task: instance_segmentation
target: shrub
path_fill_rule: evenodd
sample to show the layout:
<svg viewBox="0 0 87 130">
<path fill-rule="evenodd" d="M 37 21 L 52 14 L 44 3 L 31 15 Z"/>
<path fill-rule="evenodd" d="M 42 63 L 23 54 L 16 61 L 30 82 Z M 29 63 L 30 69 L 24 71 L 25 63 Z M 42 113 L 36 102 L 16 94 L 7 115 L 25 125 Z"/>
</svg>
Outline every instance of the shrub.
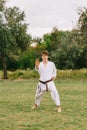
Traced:
<svg viewBox="0 0 87 130">
<path fill-rule="evenodd" d="M 10 79 L 26 79 L 35 78 L 39 77 L 38 73 L 34 70 L 28 69 L 26 70 L 18 70 L 14 72 L 10 72 L 9 70 L 8 74 Z"/>
<path fill-rule="evenodd" d="M 57 73 L 57 78 L 61 79 L 62 78 L 69 78 L 78 79 L 76 78 L 80 79 L 83 78 L 87 78 L 87 69 L 83 68 L 85 69 L 75 70 L 71 70 L 73 69 L 67 70 L 58 70 Z"/>
<path fill-rule="evenodd" d="M 67 70 L 57 70 L 57 79 L 67 79 L 65 78 L 72 79 L 87 79 L 87 69 L 83 68 L 85 69 L 75 70 L 71 70 L 73 69 Z M 29 69 L 25 70 L 19 70 L 12 72 L 13 71 L 8 71 L 8 75 L 9 79 L 28 79 L 35 78 L 39 78 L 39 75 L 37 71 Z M 1 70 L 0 72 L 0 77 L 1 79 L 3 74 Z"/>
</svg>

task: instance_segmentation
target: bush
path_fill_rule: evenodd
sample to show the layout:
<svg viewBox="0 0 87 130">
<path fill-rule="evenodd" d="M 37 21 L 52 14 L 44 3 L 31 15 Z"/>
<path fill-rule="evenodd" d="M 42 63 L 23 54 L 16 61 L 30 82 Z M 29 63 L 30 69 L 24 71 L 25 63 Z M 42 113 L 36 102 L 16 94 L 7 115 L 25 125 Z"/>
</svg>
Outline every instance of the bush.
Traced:
<svg viewBox="0 0 87 130">
<path fill-rule="evenodd" d="M 71 70 L 58 70 L 57 73 L 57 78 L 61 79 L 62 78 L 67 78 L 76 79 L 87 78 L 87 69 L 74 70 L 70 69 Z"/>
<path fill-rule="evenodd" d="M 8 75 L 8 77 L 11 79 L 26 79 L 35 78 L 39 77 L 38 73 L 34 70 L 26 69 L 28 70 L 18 70 L 14 72 L 10 72 L 9 70 Z"/>
<path fill-rule="evenodd" d="M 74 70 L 70 69 L 71 70 L 57 70 L 57 78 L 55 79 L 68 79 L 66 78 L 71 79 L 87 79 L 87 69 Z M 28 79 L 35 78 L 39 78 L 39 75 L 37 71 L 29 69 L 25 70 L 19 70 L 12 72 L 13 71 L 8 71 L 8 75 L 9 79 Z M 0 72 L 0 77 L 1 79 L 3 74 L 1 70 Z"/>
</svg>

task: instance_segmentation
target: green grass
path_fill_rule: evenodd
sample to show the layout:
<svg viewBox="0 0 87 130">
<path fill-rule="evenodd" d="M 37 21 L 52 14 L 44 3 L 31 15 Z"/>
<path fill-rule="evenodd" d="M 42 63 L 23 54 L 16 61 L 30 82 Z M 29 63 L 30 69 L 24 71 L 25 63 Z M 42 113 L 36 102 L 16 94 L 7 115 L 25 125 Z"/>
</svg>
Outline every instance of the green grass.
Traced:
<svg viewBox="0 0 87 130">
<path fill-rule="evenodd" d="M 31 108 L 34 104 L 34 98 L 38 81 L 37 79 L 32 79 L 28 80 L 12 80 L 14 81 L 8 80 L 0 80 L 0 130 L 87 130 L 87 80 L 74 80 L 76 79 L 68 80 L 69 79 L 63 80 L 57 80 L 55 81 L 57 89 L 58 89 L 60 96 L 61 101 L 62 111 L 61 113 L 57 113 L 55 110 L 55 105 L 51 98 L 50 93 L 48 93 L 46 92 L 42 100 L 41 104 L 39 108 L 35 110 L 32 110 Z"/>
</svg>

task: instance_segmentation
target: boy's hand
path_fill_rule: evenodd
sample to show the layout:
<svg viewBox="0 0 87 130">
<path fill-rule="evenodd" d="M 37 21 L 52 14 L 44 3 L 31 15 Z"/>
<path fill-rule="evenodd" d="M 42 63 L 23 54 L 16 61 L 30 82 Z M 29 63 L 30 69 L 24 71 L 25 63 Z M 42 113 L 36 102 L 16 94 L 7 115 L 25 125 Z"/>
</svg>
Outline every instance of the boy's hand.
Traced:
<svg viewBox="0 0 87 130">
<path fill-rule="evenodd" d="M 40 62 L 38 58 L 35 60 L 35 65 L 37 69 L 39 66 L 39 64 Z"/>
<path fill-rule="evenodd" d="M 54 81 L 56 78 L 57 77 L 54 77 L 50 78 Z"/>
</svg>

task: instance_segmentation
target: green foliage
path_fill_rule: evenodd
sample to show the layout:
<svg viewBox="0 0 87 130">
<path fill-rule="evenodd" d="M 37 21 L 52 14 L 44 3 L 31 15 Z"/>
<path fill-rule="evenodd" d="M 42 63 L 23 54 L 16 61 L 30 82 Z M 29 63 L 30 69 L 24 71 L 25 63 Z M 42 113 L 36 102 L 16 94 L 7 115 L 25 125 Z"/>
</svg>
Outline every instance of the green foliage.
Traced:
<svg viewBox="0 0 87 130">
<path fill-rule="evenodd" d="M 0 0 L 0 11 L 3 11 L 5 7 L 6 0 Z"/>
<path fill-rule="evenodd" d="M 7 1 L 1 0 L 0 3 L 0 57 L 2 64 L 1 62 L 1 66 L 3 66 L 4 77 L 6 80 L 7 76 L 7 62 L 8 64 L 7 58 L 14 56 L 14 54 L 19 54 L 20 51 L 22 51 L 22 52 L 28 48 L 29 46 L 30 41 L 31 37 L 31 36 L 27 34 L 27 24 L 24 23 L 25 17 L 24 11 L 20 11 L 20 9 L 16 7 L 10 8 L 4 7 L 6 6 L 5 3 Z"/>
<path fill-rule="evenodd" d="M 9 71 L 8 72 L 9 79 L 13 79 L 11 80 L 16 79 L 25 79 L 38 78 L 39 77 L 38 73 L 34 70 L 26 69 L 28 70 L 18 70 L 13 72 Z"/>
<path fill-rule="evenodd" d="M 34 67 L 34 56 L 33 52 L 29 51 L 27 51 L 23 53 L 19 58 L 19 69 L 25 69 L 29 68 L 33 69 Z"/>
<path fill-rule="evenodd" d="M 15 7 L 11 8 L 7 8 L 5 11 L 5 16 L 8 26 L 10 29 L 10 30 L 16 41 L 16 46 L 23 51 L 26 50 L 26 49 L 29 45 L 31 38 L 31 36 L 27 34 L 27 25 L 28 24 L 24 23 L 25 18 L 25 14 L 23 10 L 23 12 L 21 11 L 20 10 L 18 7 Z"/>
<path fill-rule="evenodd" d="M 46 34 L 43 36 L 44 44 L 46 44 L 46 48 L 49 52 L 54 51 L 57 47 L 58 49 L 59 44 L 60 46 L 61 41 L 61 37 L 63 37 L 64 33 L 63 31 L 59 31 L 56 27 L 54 27 L 51 33 L 47 34 Z"/>
<path fill-rule="evenodd" d="M 55 62 L 57 68 L 62 69 L 76 69 L 81 67 L 79 63 L 79 59 L 82 59 L 79 57 L 81 57 L 84 51 L 82 46 L 80 44 L 80 38 L 79 38 L 80 36 L 78 30 L 75 30 L 75 29 L 69 32 L 67 30 L 66 32 L 58 31 L 57 37 L 59 38 L 59 44 L 54 38 L 55 45 L 56 43 L 56 48 L 53 47 L 53 50 L 52 48 L 50 54 L 50 59 Z M 83 65 L 83 67 L 86 67 L 86 64 Z M 49 35 L 51 35 L 50 33 Z M 46 40 L 45 38 L 44 40 Z M 84 63 L 84 59 L 83 62 Z"/>
<path fill-rule="evenodd" d="M 70 69 L 71 70 L 58 70 L 57 73 L 57 78 L 60 79 L 67 79 L 65 78 L 72 79 L 87 79 L 87 69 L 74 70 Z"/>
<path fill-rule="evenodd" d="M 87 46 L 87 8 L 85 7 L 81 10 L 79 10 L 79 14 L 80 16 L 78 21 L 78 25 L 80 33 L 81 33 L 82 37 L 83 44 L 86 44 Z"/>
<path fill-rule="evenodd" d="M 14 46 L 13 45 L 14 40 L 15 41 L 13 36 L 9 30 L 9 28 L 5 25 L 7 24 L 1 24 L 0 22 L 0 59 L 2 63 L 3 69 L 3 78 L 7 79 L 8 78 L 7 75 L 7 58 L 11 51 Z"/>
<path fill-rule="evenodd" d="M 0 56 L 6 56 L 10 54 L 8 53 L 12 50 L 10 49 L 13 49 L 14 45 L 13 47 L 13 42 L 15 42 L 14 38 L 9 29 L 6 25 L 7 24 L 0 24 Z"/>
<path fill-rule="evenodd" d="M 19 67 L 18 57 L 14 56 L 10 57 L 10 55 L 7 59 L 7 70 L 9 70 L 14 71 L 18 69 Z"/>
<path fill-rule="evenodd" d="M 81 10 L 79 10 L 79 14 L 80 16 L 78 22 L 78 26 L 79 32 L 81 36 L 80 35 L 81 38 L 80 43 L 83 49 L 83 52 L 80 58 L 82 62 L 83 59 L 83 61 L 81 65 L 87 67 L 87 8 L 85 7 Z"/>
</svg>

